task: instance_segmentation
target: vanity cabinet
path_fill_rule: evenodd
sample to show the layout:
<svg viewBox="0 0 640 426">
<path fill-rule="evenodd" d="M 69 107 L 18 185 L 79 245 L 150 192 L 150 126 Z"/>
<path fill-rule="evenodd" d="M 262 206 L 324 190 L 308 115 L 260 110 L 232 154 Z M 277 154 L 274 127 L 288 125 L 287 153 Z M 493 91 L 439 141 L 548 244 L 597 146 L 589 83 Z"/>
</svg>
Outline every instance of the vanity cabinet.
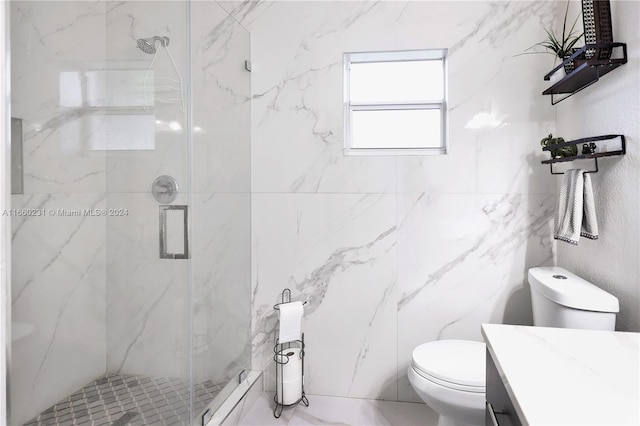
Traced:
<svg viewBox="0 0 640 426">
<path fill-rule="evenodd" d="M 486 399 L 485 422 L 486 426 L 520 426 L 523 424 L 518 417 L 515 409 L 495 365 L 491 352 L 487 349 L 486 356 Z"/>
<path fill-rule="evenodd" d="M 640 333 L 492 324 L 482 324 L 482 334 L 486 344 L 486 400 L 491 410 L 485 410 L 486 425 L 513 425 L 640 425 L 640 381 L 638 375 L 628 373 L 637 370 L 640 357 Z"/>
</svg>

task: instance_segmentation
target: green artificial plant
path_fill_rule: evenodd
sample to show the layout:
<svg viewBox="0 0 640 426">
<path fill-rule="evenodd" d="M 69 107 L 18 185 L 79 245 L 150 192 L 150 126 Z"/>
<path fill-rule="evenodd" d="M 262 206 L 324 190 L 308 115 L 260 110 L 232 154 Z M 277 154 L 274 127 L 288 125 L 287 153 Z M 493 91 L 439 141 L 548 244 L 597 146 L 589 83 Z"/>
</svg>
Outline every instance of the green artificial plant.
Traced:
<svg viewBox="0 0 640 426">
<path fill-rule="evenodd" d="M 575 27 L 578 21 L 579 15 L 575 19 L 569 31 L 567 31 L 567 22 L 569 3 L 568 1 L 565 12 L 562 31 L 562 37 L 557 37 L 553 30 L 544 29 L 547 35 L 547 39 L 532 46 L 521 54 L 528 54 L 547 53 L 552 54 L 562 60 L 573 53 L 572 49 L 575 45 L 582 37 L 584 33 L 577 34 Z M 540 46 L 545 48 L 546 52 L 528 52 L 535 47 Z"/>
</svg>

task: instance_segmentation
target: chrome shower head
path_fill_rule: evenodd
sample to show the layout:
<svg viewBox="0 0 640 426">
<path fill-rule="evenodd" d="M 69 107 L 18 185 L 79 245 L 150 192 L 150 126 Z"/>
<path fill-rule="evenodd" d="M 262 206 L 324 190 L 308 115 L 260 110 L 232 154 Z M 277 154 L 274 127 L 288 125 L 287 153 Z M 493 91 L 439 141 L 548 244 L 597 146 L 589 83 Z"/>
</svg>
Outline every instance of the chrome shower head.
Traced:
<svg viewBox="0 0 640 426">
<path fill-rule="evenodd" d="M 163 47 L 169 46 L 170 38 L 166 37 L 155 36 L 151 38 L 139 39 L 137 41 L 137 47 L 147 54 L 154 54 L 157 52 L 156 43 L 159 41 Z"/>
<path fill-rule="evenodd" d="M 147 54 L 155 54 L 157 50 L 155 46 L 155 43 L 152 42 L 148 39 L 138 39 L 137 42 L 137 47 Z"/>
</svg>

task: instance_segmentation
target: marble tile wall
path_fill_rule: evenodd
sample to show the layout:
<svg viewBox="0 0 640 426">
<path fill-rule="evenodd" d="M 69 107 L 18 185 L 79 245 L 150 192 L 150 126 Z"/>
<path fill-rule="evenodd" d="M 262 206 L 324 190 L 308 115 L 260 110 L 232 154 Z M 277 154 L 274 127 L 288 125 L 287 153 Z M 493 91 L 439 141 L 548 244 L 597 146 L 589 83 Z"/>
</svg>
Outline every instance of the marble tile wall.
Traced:
<svg viewBox="0 0 640 426">
<path fill-rule="evenodd" d="M 14 209 L 32 209 L 43 213 L 39 216 L 12 216 L 12 314 L 13 328 L 11 386 L 11 424 L 21 424 L 42 410 L 105 372 L 106 334 L 105 316 L 106 312 L 106 221 L 104 217 L 64 215 L 56 210 L 98 209 L 106 207 L 105 190 L 106 159 L 104 152 L 91 149 L 92 125 L 102 121 L 103 111 L 69 98 L 63 75 L 79 75 L 93 63 L 104 62 L 105 28 L 105 2 L 49 2 L 15 1 L 11 3 L 12 101 L 12 116 L 23 119 L 24 195 L 12 195 L 11 204 Z"/>
<path fill-rule="evenodd" d="M 272 348 L 277 319 L 272 307 L 284 287 L 291 288 L 296 299 L 307 300 L 304 323 L 307 345 L 306 389 L 312 394 L 409 401 L 418 401 L 405 376 L 414 346 L 444 337 L 480 340 L 481 322 L 528 323 L 531 319 L 526 272 L 529 267 L 553 263 L 551 232 L 554 184 L 547 168 L 540 165 L 539 139 L 555 129 L 555 111 L 540 94 L 545 88 L 542 77 L 554 61 L 545 55 L 516 56 L 544 37 L 543 27 L 552 24 L 555 5 L 551 2 L 504 1 L 496 2 L 399 1 L 401 2 L 221 2 L 252 34 L 252 204 L 253 368 L 266 370 L 266 388 L 273 389 Z M 449 154 L 445 156 L 411 157 L 347 157 L 342 154 L 342 52 L 440 48 L 449 48 Z"/>
</svg>

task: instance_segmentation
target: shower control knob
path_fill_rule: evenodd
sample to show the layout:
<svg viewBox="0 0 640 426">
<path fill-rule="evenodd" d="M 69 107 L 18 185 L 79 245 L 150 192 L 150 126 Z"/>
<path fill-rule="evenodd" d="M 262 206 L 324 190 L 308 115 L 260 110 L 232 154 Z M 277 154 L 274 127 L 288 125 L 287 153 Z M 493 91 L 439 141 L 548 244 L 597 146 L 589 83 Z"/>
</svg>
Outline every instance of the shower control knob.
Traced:
<svg viewBox="0 0 640 426">
<path fill-rule="evenodd" d="M 164 204 L 168 204 L 174 201 L 178 194 L 178 184 L 176 180 L 172 177 L 167 175 L 162 175 L 155 179 L 152 185 L 152 193 L 154 197 L 159 203 Z"/>
</svg>

